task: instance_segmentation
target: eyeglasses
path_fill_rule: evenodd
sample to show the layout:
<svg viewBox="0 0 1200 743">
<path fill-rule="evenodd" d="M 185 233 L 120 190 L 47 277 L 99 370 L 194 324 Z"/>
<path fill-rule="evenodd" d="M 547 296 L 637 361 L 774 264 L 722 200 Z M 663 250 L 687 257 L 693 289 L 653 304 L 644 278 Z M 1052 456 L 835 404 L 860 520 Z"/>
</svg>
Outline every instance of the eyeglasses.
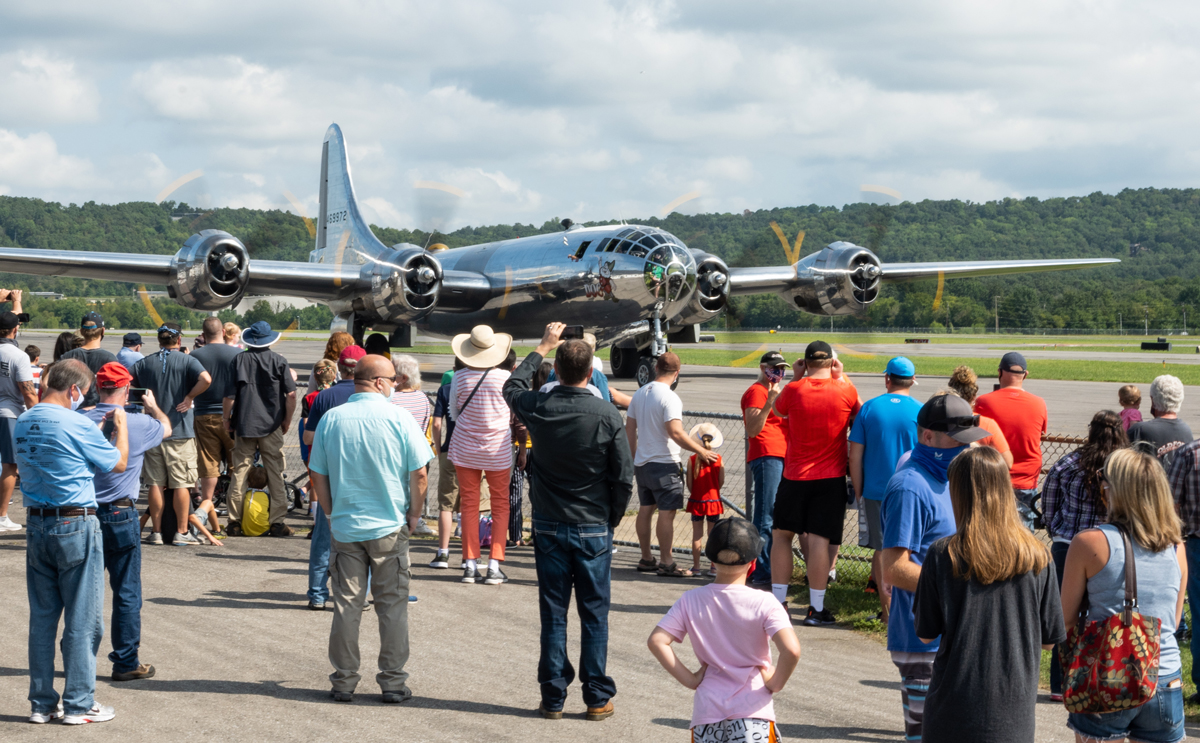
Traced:
<svg viewBox="0 0 1200 743">
<path fill-rule="evenodd" d="M 389 377 L 385 376 L 377 376 L 372 378 L 371 377 L 372 381 L 382 379 L 388 380 L 394 383 L 398 377 L 395 375 Z"/>
</svg>

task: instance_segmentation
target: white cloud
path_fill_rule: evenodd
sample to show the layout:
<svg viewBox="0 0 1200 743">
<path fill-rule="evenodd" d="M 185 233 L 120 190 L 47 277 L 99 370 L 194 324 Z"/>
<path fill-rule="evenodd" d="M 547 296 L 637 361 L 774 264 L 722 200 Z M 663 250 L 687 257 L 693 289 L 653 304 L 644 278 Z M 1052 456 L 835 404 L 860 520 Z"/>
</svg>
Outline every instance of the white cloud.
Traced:
<svg viewBox="0 0 1200 743">
<path fill-rule="evenodd" d="M 41 51 L 26 50 L 0 55 L 0 99 L 3 103 L 3 112 L 0 116 L 0 123 L 41 125 L 86 122 L 96 120 L 101 98 L 94 84 L 79 73 L 74 60 L 60 57 Z"/>
<path fill-rule="evenodd" d="M 60 153 L 53 137 L 47 133 L 42 132 L 23 137 L 9 130 L 0 129 L 0 184 L 15 195 L 41 195 L 59 188 L 71 194 L 86 187 L 103 187 L 101 181 L 97 178 L 92 164 L 87 160 Z"/>
</svg>

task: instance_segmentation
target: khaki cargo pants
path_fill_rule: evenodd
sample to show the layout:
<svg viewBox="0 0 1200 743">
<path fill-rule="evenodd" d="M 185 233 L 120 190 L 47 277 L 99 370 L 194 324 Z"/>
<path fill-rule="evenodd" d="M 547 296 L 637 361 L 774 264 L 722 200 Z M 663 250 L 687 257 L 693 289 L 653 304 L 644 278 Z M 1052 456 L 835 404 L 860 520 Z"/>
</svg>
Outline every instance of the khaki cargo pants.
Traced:
<svg viewBox="0 0 1200 743">
<path fill-rule="evenodd" d="M 232 469 L 227 499 L 229 520 L 240 522 L 247 477 L 252 464 L 255 451 L 259 453 L 261 462 L 267 473 L 270 508 L 269 518 L 272 525 L 283 521 L 287 513 L 288 493 L 283 477 L 285 460 L 282 452 L 284 437 L 281 427 L 264 437 L 236 437 L 231 457 Z"/>
</svg>

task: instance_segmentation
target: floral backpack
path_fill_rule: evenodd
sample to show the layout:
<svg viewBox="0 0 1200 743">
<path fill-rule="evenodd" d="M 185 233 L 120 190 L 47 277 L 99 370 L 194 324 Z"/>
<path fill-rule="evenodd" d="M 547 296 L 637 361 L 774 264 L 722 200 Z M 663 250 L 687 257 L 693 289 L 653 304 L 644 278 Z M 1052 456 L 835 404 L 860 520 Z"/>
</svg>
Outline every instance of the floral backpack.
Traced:
<svg viewBox="0 0 1200 743">
<path fill-rule="evenodd" d="M 1128 534 L 1118 525 L 1123 540 L 1125 555 L 1124 585 L 1125 595 L 1123 611 L 1103 620 L 1088 622 L 1085 610 L 1058 649 L 1064 676 L 1064 704 L 1069 713 L 1100 714 L 1137 708 L 1153 698 L 1157 690 L 1160 654 L 1161 619 L 1138 613 L 1136 570 L 1133 548 Z M 1085 592 L 1083 610 L 1088 606 Z"/>
</svg>

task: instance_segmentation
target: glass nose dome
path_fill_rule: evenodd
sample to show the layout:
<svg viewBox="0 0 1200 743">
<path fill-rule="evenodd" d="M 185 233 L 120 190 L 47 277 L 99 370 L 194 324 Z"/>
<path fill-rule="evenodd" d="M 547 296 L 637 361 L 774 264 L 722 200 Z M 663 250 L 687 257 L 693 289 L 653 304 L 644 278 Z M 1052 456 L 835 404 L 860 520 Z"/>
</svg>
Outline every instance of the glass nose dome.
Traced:
<svg viewBox="0 0 1200 743">
<path fill-rule="evenodd" d="M 696 264 L 691 254 L 680 246 L 669 244 L 657 246 L 646 258 L 644 273 L 645 285 L 654 298 L 669 303 L 675 302 L 690 295 L 695 288 L 696 276 Z"/>
</svg>

